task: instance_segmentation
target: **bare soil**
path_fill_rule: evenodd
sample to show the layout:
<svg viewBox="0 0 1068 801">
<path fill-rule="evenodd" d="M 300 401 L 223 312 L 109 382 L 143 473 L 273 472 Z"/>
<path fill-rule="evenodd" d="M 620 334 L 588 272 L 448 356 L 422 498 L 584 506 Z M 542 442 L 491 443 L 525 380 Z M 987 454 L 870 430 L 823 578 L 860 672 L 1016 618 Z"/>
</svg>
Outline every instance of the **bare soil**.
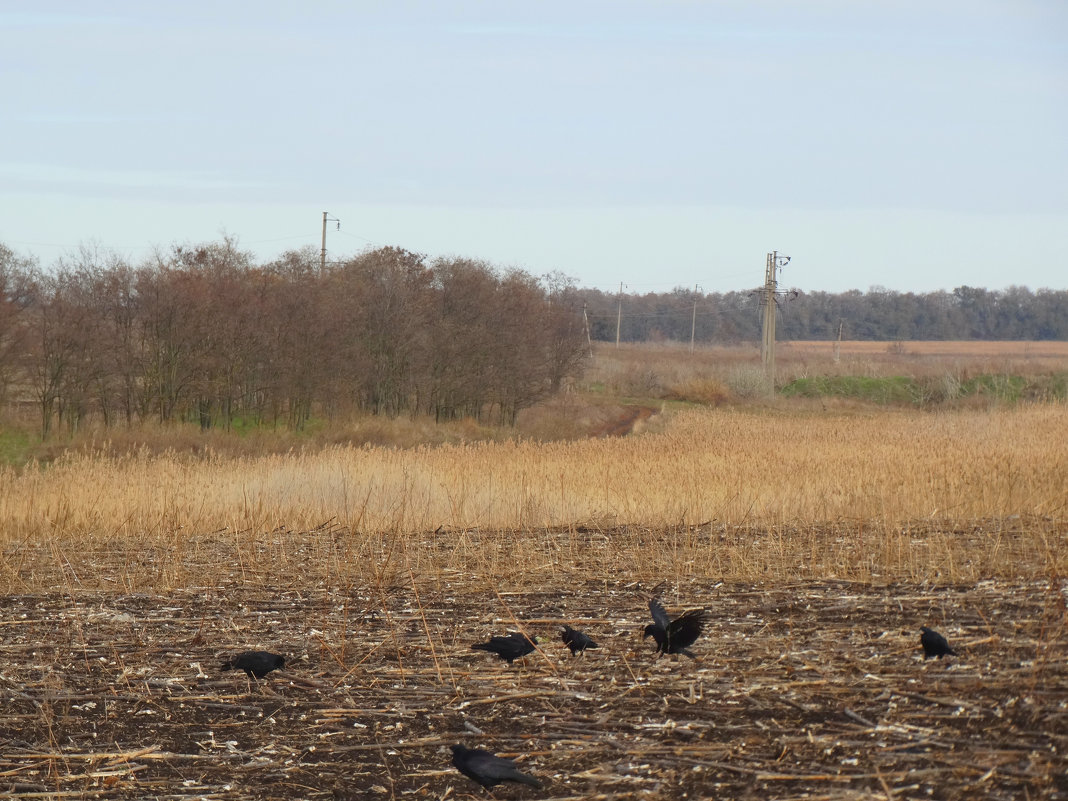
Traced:
<svg viewBox="0 0 1068 801">
<path fill-rule="evenodd" d="M 545 784 L 544 789 L 504 786 L 493 791 L 498 798 L 986 799 L 1068 799 L 1068 637 L 1064 587 L 1059 581 L 985 581 L 966 586 L 802 582 L 790 586 L 690 581 L 654 589 L 617 577 L 532 573 L 528 586 L 499 588 L 481 575 L 446 572 L 356 586 L 302 586 L 298 564 L 287 580 L 236 578 L 220 566 L 218 581 L 165 593 L 86 590 L 66 579 L 55 592 L 0 597 L 0 792 L 22 798 L 311 799 L 487 797 L 450 767 L 448 745 L 461 742 L 513 757 Z M 672 614 L 702 605 L 712 612 L 711 625 L 694 647 L 697 658 L 654 657 L 652 640 L 641 641 L 649 596 L 656 591 Z M 224 655 L 255 646 L 285 654 L 289 665 L 258 684 L 217 669 Z M 541 650 L 512 667 L 470 646 L 517 625 L 541 637 Z M 960 656 L 924 662 L 918 643 L 921 623 L 941 629 Z M 603 648 L 572 659 L 555 632 L 563 620 L 585 629 Z"/>
</svg>

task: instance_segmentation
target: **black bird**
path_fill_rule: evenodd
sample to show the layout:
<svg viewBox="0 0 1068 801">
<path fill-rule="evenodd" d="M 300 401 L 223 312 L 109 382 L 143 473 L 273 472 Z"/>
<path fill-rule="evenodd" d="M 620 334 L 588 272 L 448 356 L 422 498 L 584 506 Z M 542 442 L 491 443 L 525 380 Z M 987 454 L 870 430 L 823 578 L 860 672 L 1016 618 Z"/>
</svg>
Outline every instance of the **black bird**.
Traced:
<svg viewBox="0 0 1068 801">
<path fill-rule="evenodd" d="M 920 641 L 924 651 L 924 660 L 934 657 L 940 658 L 945 655 L 957 655 L 955 651 L 951 648 L 943 635 L 936 631 L 922 625 Z"/>
<path fill-rule="evenodd" d="M 519 632 L 510 632 L 505 636 L 492 636 L 488 642 L 476 644 L 471 647 L 475 650 L 483 650 L 498 655 L 500 659 L 508 661 L 509 663 L 534 651 L 535 645 L 538 641 L 536 637 L 530 638 Z"/>
<path fill-rule="evenodd" d="M 506 781 L 527 784 L 536 787 L 542 787 L 541 783 L 533 777 L 518 770 L 513 760 L 502 758 L 482 749 L 469 749 L 462 745 L 451 745 L 453 756 L 452 763 L 461 773 L 487 789 Z"/>
<path fill-rule="evenodd" d="M 243 670 L 249 678 L 263 679 L 269 673 L 274 670 L 283 668 L 285 663 L 284 657 L 265 651 L 245 651 L 222 663 L 221 670 L 226 671 L 234 669 Z"/>
<path fill-rule="evenodd" d="M 670 654 L 681 653 L 693 659 L 694 655 L 687 649 L 699 636 L 708 617 L 708 612 L 703 609 L 689 611 L 674 620 L 670 619 L 666 611 L 657 599 L 651 599 L 648 604 L 654 623 L 647 625 L 644 630 L 643 639 L 652 635 L 657 644 L 657 654 Z"/>
<path fill-rule="evenodd" d="M 598 649 L 600 646 L 586 634 L 567 625 L 564 625 L 561 634 L 561 638 L 563 642 L 570 650 L 573 656 L 585 651 L 587 649 Z"/>
</svg>

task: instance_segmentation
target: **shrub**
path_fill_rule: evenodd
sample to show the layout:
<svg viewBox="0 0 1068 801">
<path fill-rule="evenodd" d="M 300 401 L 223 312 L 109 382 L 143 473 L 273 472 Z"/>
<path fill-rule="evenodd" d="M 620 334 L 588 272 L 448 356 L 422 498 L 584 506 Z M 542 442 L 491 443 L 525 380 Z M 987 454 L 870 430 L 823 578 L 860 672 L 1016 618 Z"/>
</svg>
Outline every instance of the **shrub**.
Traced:
<svg viewBox="0 0 1068 801">
<path fill-rule="evenodd" d="M 722 381 L 711 377 L 694 378 L 672 385 L 665 398 L 672 400 L 678 400 L 712 406 L 717 406 L 729 401 L 731 396 L 730 388 Z"/>
</svg>

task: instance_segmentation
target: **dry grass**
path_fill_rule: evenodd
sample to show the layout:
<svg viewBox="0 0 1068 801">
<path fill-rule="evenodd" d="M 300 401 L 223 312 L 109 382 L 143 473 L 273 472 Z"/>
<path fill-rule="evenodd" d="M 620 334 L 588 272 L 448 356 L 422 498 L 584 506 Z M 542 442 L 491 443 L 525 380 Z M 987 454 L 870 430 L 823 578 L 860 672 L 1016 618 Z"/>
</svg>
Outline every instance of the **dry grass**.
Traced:
<svg viewBox="0 0 1068 801">
<path fill-rule="evenodd" d="M 895 341 L 890 343 L 882 341 L 842 341 L 839 349 L 841 355 L 875 355 L 920 356 L 954 358 L 997 358 L 1023 362 L 1041 359 L 1056 359 L 1063 366 L 1068 357 L 1068 341 L 978 341 L 974 340 L 956 341 Z M 784 354 L 811 354 L 815 356 L 832 357 L 835 343 L 828 341 L 807 341 L 798 340 L 779 343 Z"/>
<path fill-rule="evenodd" d="M 876 378 L 898 376 L 929 381 L 933 379 L 958 383 L 979 375 L 1012 375 L 1037 380 L 1068 371 L 1068 342 L 886 342 L 848 341 L 841 343 L 838 362 L 834 360 L 834 343 L 827 341 L 779 342 L 776 350 L 777 380 L 779 387 L 795 379 L 828 376 L 856 376 Z M 606 393 L 645 398 L 681 398 L 703 403 L 699 395 L 690 398 L 687 386 L 712 380 L 728 388 L 734 401 L 766 400 L 767 390 L 758 345 L 696 347 L 692 354 L 688 346 L 676 343 L 624 345 L 619 348 L 603 342 L 595 347 L 595 357 L 584 379 L 583 386 Z"/>
<path fill-rule="evenodd" d="M 282 564 L 290 547 L 304 547 L 287 533 L 339 528 L 352 534 L 347 547 L 378 557 L 414 532 L 453 531 L 461 546 L 470 532 L 511 531 L 500 550 L 482 545 L 455 558 L 483 560 L 489 573 L 511 574 L 521 554 L 525 564 L 538 560 L 538 543 L 579 527 L 598 531 L 626 526 L 675 532 L 670 559 L 655 570 L 751 578 L 754 572 L 788 576 L 794 571 L 853 576 L 916 576 L 929 568 L 933 546 L 951 579 L 1015 570 L 999 557 L 1007 545 L 995 536 L 968 544 L 947 533 L 992 521 L 994 530 L 1019 527 L 1004 521 L 1044 521 L 1028 541 L 1030 570 L 1064 569 L 1064 538 L 1048 533 L 1064 523 L 1068 472 L 1068 439 L 1049 433 L 1068 429 L 1068 406 L 1038 405 L 988 411 L 785 414 L 767 410 L 691 410 L 649 421 L 645 435 L 555 443 L 489 442 L 408 449 L 339 446 L 317 451 L 243 458 L 142 455 L 110 457 L 70 454 L 45 469 L 0 472 L 0 524 L 11 582 L 14 553 L 47 545 L 75 565 L 82 551 L 103 548 L 124 554 L 124 581 L 181 583 L 181 555 L 228 541 L 241 561 L 249 548 L 267 543 Z M 139 554 L 160 549 L 175 554 L 170 575 L 138 577 Z M 408 556 L 430 571 L 458 566 L 436 563 L 437 555 L 419 551 Z M 687 538 L 702 526 L 725 532 L 726 539 L 713 542 Z M 918 550 L 911 545 L 913 529 L 943 539 Z M 598 559 L 597 552 L 569 543 L 572 555 Z M 342 557 L 324 558 L 323 570 L 341 569 Z M 624 563 L 640 557 L 611 546 Z"/>
</svg>

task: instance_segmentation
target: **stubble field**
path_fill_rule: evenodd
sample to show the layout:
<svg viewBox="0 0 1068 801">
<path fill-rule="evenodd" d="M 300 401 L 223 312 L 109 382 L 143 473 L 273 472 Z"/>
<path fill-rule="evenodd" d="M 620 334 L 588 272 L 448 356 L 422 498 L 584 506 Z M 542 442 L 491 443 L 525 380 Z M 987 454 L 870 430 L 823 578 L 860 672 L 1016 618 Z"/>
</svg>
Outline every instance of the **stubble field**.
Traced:
<svg viewBox="0 0 1068 801">
<path fill-rule="evenodd" d="M 506 798 L 1055 798 L 1068 796 L 1068 599 L 1064 489 L 1068 484 L 1065 407 L 1044 405 L 1003 410 L 908 413 L 785 414 L 767 410 L 697 411 L 650 418 L 643 434 L 570 443 L 510 443 L 409 450 L 345 449 L 242 460 L 154 456 L 69 458 L 43 470 L 0 473 L 3 602 L 0 615 L 0 789 L 24 798 L 437 798 L 485 795 L 449 766 L 448 745 L 459 742 L 515 757 L 546 786 L 496 788 Z M 712 620 L 694 648 L 697 659 L 657 658 L 640 635 L 654 594 L 674 613 L 702 606 Z M 217 668 L 225 655 L 256 646 L 286 654 L 288 665 L 257 686 Z M 470 645 L 517 627 L 541 638 L 541 649 L 511 668 Z M 961 655 L 925 663 L 917 643 L 922 623 L 945 633 Z M 573 660 L 556 637 L 562 621 L 587 630 L 603 647 Z"/>
</svg>

